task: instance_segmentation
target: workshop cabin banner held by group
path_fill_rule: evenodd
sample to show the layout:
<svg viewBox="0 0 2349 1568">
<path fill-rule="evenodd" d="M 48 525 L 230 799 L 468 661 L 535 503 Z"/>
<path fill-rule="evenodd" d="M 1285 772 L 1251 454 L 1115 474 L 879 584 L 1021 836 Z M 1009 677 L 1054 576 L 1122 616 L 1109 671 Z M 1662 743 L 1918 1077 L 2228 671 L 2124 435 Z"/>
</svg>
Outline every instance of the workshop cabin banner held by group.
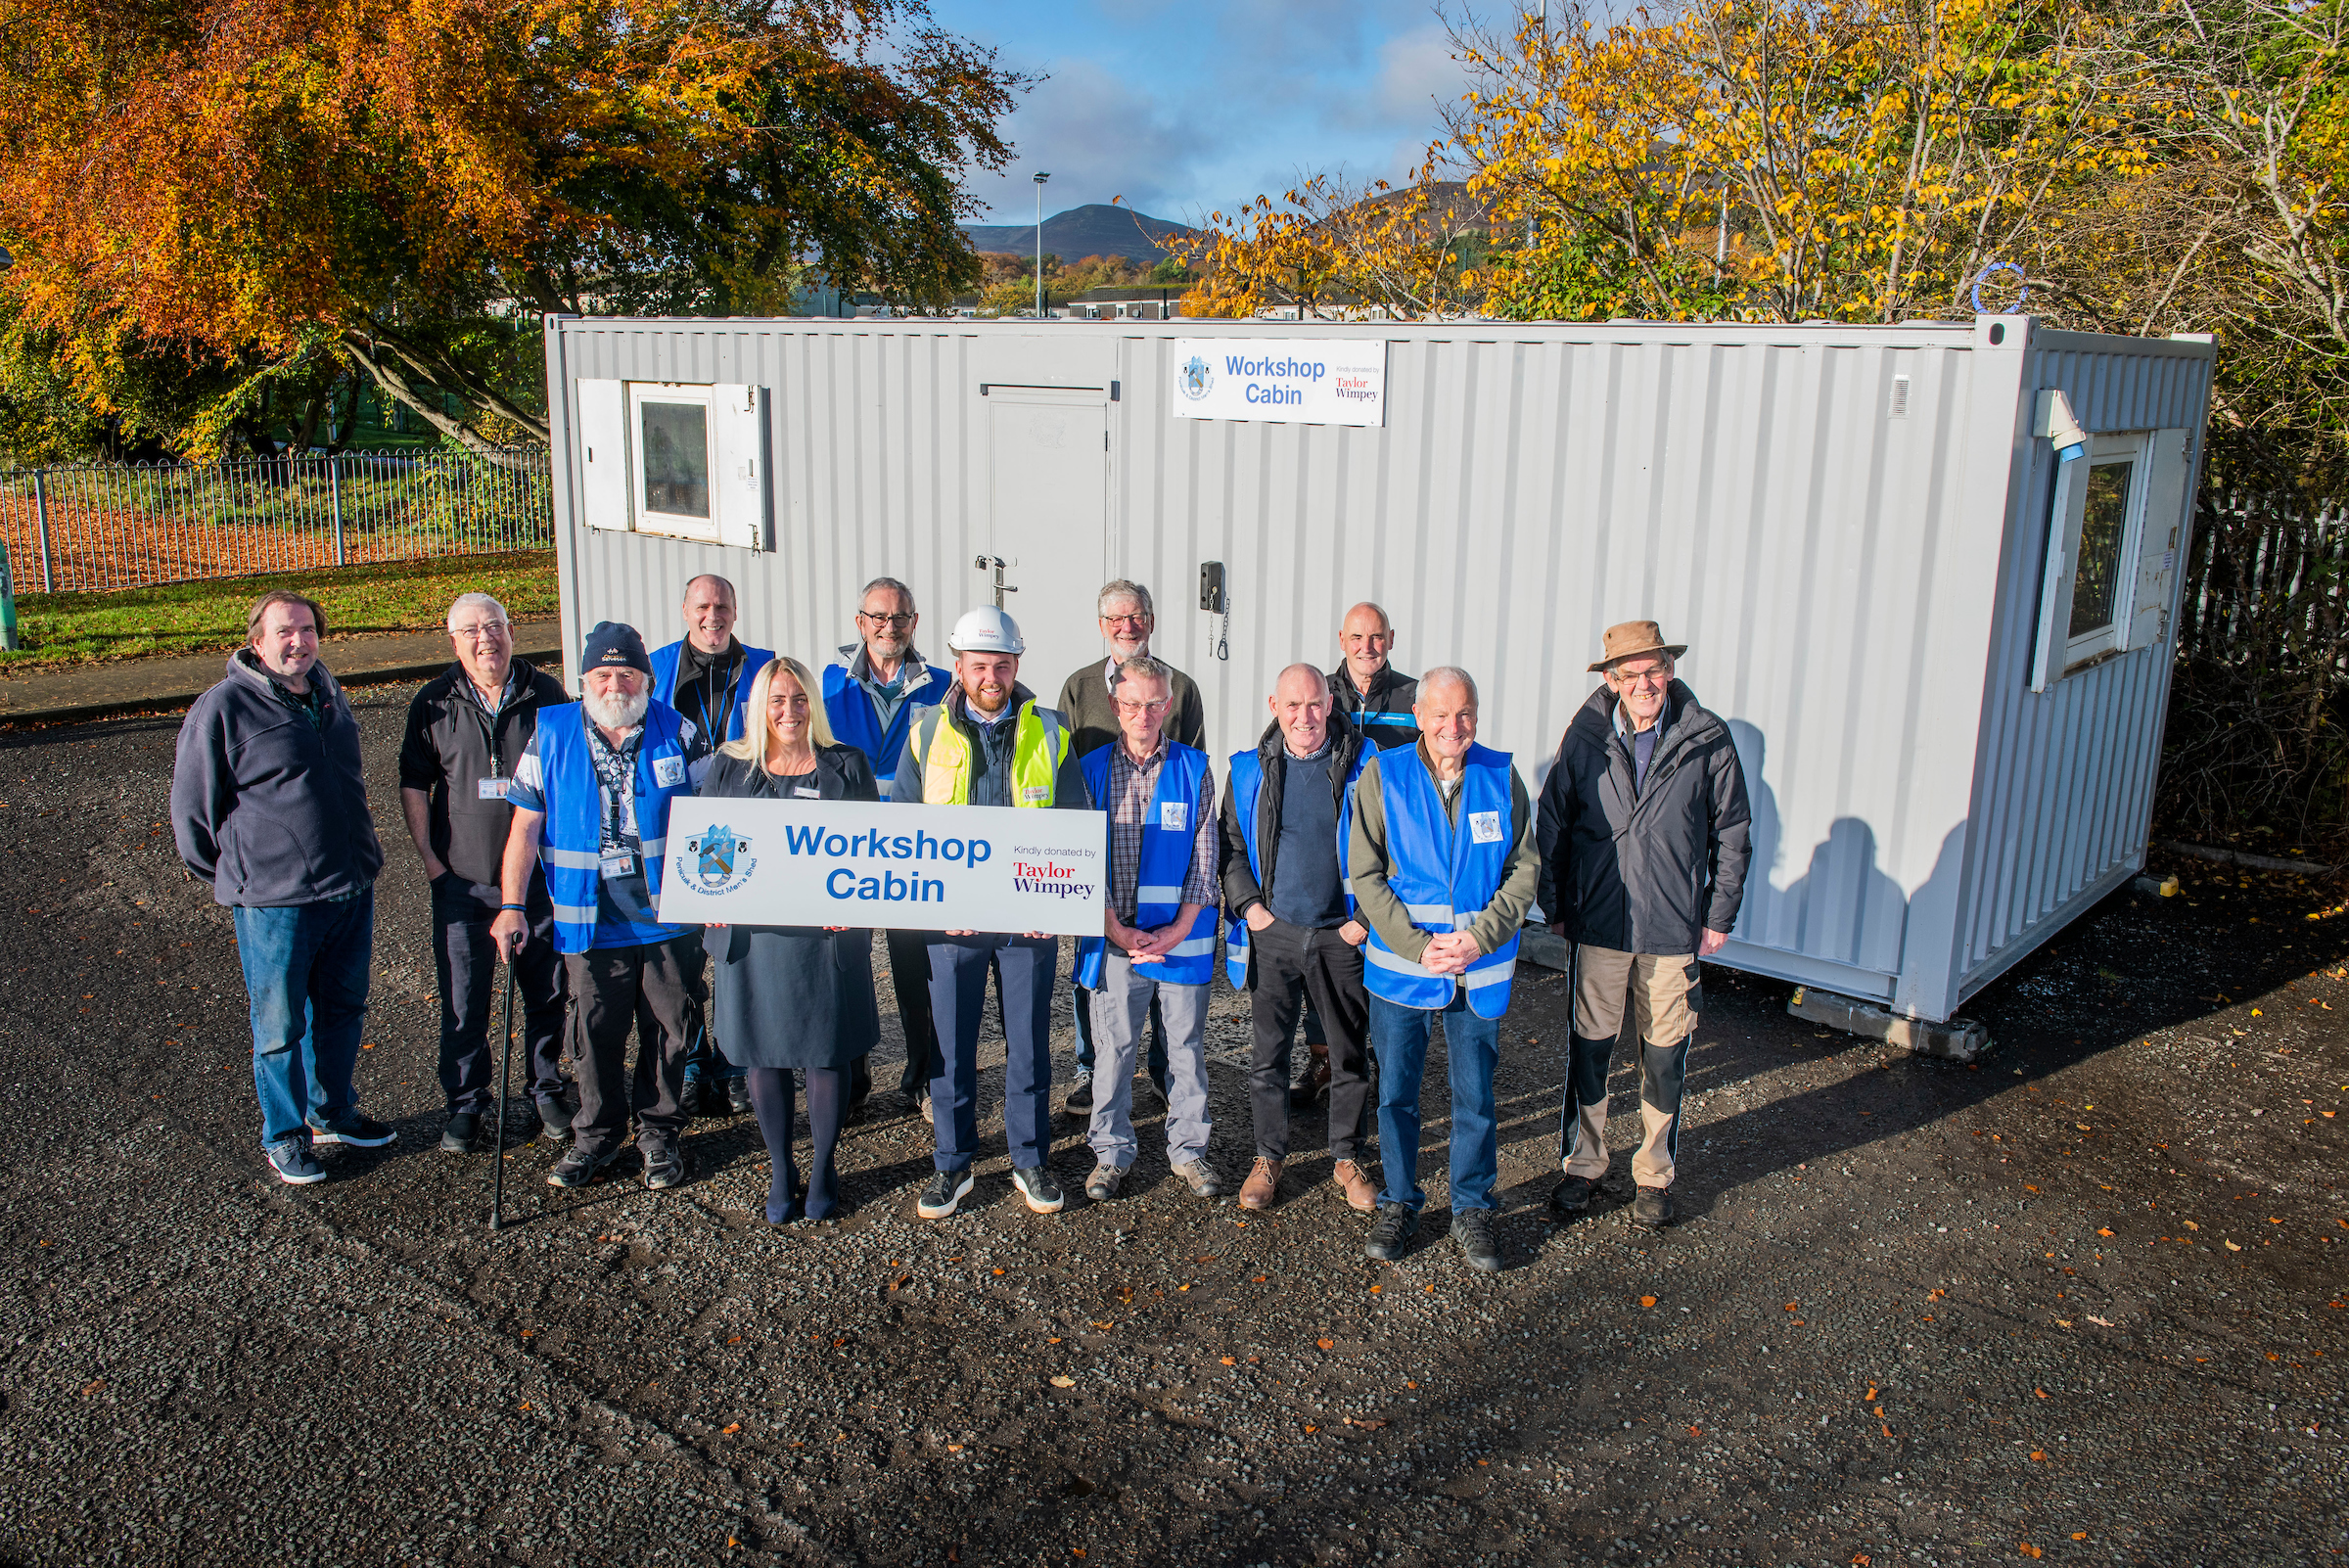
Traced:
<svg viewBox="0 0 2349 1568">
<path fill-rule="evenodd" d="M 1368 340 L 1203 338 L 1177 340 L 1174 356 L 1174 385 L 1170 411 L 1179 418 L 1279 422 L 1378 428 L 1384 424 L 1387 344 Z"/>
<path fill-rule="evenodd" d="M 867 927 L 1101 936 L 1108 870 L 1106 814 L 1098 811 L 877 804 L 813 800 L 680 799 L 671 806 L 659 904 L 660 919 L 669 923 Z"/>
</svg>

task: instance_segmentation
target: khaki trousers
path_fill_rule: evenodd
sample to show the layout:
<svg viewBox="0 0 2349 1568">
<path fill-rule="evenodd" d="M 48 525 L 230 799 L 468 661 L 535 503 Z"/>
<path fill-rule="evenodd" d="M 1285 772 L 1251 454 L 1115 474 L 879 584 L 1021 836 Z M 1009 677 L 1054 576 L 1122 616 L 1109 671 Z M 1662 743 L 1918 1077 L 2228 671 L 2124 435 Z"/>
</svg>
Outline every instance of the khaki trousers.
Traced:
<svg viewBox="0 0 2349 1568">
<path fill-rule="evenodd" d="M 1638 1186 L 1668 1188 L 1674 1181 L 1687 1045 L 1702 1008 L 1700 969 L 1694 954 L 1647 955 L 1577 944 L 1574 952 L 1574 1014 L 1569 1070 L 1562 1110 L 1561 1165 L 1567 1174 L 1596 1180 L 1608 1171 L 1609 1155 L 1605 1137 L 1609 1058 L 1629 1005 L 1640 1043 L 1642 1134 L 1631 1164 Z"/>
</svg>

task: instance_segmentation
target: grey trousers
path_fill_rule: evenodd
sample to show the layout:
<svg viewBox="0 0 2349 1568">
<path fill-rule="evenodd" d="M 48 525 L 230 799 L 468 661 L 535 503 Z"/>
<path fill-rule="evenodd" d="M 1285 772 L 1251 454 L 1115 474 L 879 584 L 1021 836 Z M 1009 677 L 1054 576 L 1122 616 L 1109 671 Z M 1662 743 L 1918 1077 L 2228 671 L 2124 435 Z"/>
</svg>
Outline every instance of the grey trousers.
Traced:
<svg viewBox="0 0 2349 1568">
<path fill-rule="evenodd" d="M 1207 1154 L 1212 1125 L 1203 1035 L 1210 986 L 1162 984 L 1150 977 L 1160 964 L 1134 964 L 1114 946 L 1105 956 L 1102 983 L 1090 1000 L 1095 1040 L 1094 1098 L 1088 1129 L 1088 1142 L 1098 1165 L 1131 1166 L 1137 1149 L 1131 1119 L 1132 1082 L 1153 998 L 1157 998 L 1167 1031 L 1168 1064 L 1166 1135 L 1169 1164 L 1176 1167 Z"/>
</svg>

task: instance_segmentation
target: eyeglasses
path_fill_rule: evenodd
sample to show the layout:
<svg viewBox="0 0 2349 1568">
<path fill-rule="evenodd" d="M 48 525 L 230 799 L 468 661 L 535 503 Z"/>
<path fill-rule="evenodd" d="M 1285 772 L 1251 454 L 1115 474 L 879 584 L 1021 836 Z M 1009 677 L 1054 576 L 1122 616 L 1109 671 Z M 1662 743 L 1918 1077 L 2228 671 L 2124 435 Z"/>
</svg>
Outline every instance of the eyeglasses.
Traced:
<svg viewBox="0 0 2349 1568">
<path fill-rule="evenodd" d="M 1116 703 L 1122 713 L 1136 715 L 1140 715 L 1164 712 L 1171 704 L 1171 698 L 1163 698 L 1155 701 L 1141 702 L 1121 699 Z"/>
<path fill-rule="evenodd" d="M 449 628 L 451 637 L 468 640 L 495 639 L 503 636 L 510 630 L 510 624 L 505 622 L 473 623 Z"/>
<path fill-rule="evenodd" d="M 872 623 L 885 623 L 892 627 L 901 629 L 910 626 L 918 617 L 913 614 L 899 614 L 884 615 L 859 611 L 859 617 Z"/>
<path fill-rule="evenodd" d="M 1103 614 L 1098 619 L 1105 624 L 1138 628 L 1146 626 L 1153 618 L 1148 614 L 1113 615 Z"/>
<path fill-rule="evenodd" d="M 1617 680 L 1624 686 L 1650 686 L 1661 687 L 1669 684 L 1673 677 L 1672 669 L 1668 668 L 1639 672 L 1621 670 L 1615 671 Z"/>
</svg>

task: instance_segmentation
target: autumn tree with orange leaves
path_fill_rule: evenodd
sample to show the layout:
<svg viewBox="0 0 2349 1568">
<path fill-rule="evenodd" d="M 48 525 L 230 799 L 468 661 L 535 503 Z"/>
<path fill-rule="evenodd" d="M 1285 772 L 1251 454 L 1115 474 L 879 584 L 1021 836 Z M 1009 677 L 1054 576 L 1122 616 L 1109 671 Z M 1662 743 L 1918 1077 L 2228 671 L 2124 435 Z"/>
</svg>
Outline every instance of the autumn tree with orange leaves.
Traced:
<svg viewBox="0 0 2349 1568">
<path fill-rule="evenodd" d="M 456 442 L 494 457 L 507 439 L 547 438 L 542 399 L 494 371 L 538 312 L 771 313 L 812 280 L 867 290 L 903 303 L 939 303 L 976 279 L 957 176 L 1008 158 L 995 126 L 1021 86 L 986 50 L 934 26 L 922 0 L 0 0 L 0 242 L 15 258 L 0 280 L 6 339 L 95 411 L 120 407 L 157 353 L 176 354 L 220 384 L 188 417 L 182 444 L 210 442 L 271 385 L 346 370 L 367 377 Z"/>
</svg>

